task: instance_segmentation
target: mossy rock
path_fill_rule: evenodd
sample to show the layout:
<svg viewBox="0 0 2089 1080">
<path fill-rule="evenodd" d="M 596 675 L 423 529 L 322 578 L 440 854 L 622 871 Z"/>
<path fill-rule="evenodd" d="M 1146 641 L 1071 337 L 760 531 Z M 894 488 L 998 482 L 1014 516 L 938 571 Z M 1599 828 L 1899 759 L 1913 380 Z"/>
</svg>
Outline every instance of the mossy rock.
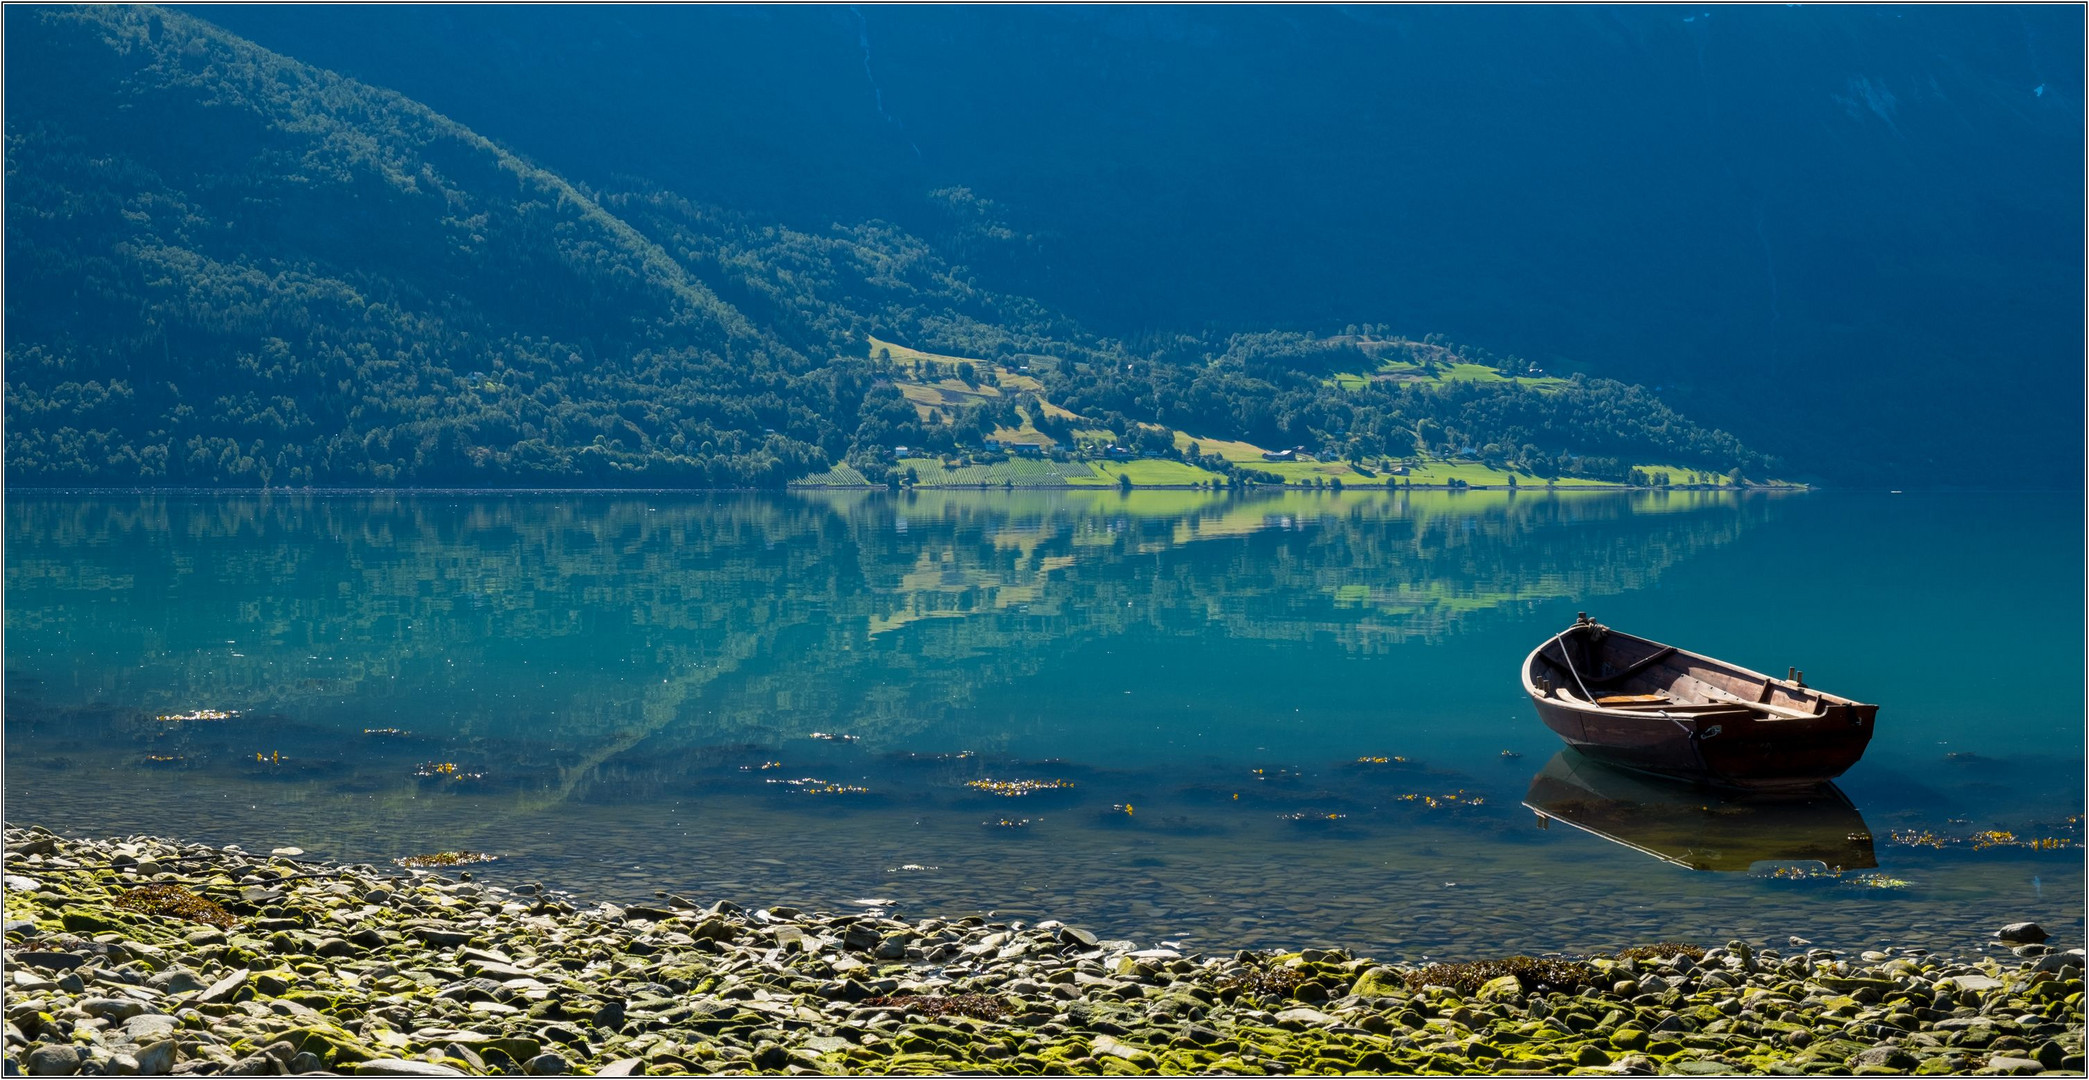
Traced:
<svg viewBox="0 0 2089 1080">
<path fill-rule="evenodd" d="M 1404 979 L 1390 969 L 1381 966 L 1367 969 L 1359 976 L 1349 992 L 1357 996 L 1369 998 L 1375 997 L 1408 996 Z"/>
<path fill-rule="evenodd" d="M 1506 974 L 1489 980 L 1480 986 L 1475 995 L 1478 1001 L 1507 1001 L 1516 999 L 1523 994 L 1524 986 L 1515 974 Z"/>
<path fill-rule="evenodd" d="M 309 1052 L 333 1065 L 350 1064 L 385 1055 L 363 1044 L 345 1030 L 314 1027 L 295 1028 L 272 1038 L 290 1041 L 299 1052 Z"/>
<path fill-rule="evenodd" d="M 1649 1046 L 1649 1033 L 1637 1028 L 1623 1027 L 1612 1033 L 1608 1041 L 1618 1049 L 1628 1051 L 1643 1051 Z"/>
<path fill-rule="evenodd" d="M 97 913 L 75 910 L 69 910 L 62 913 L 60 921 L 64 931 L 86 934 L 126 930 L 126 925 L 123 921 Z"/>
<path fill-rule="evenodd" d="M 542 1045 L 538 1040 L 516 1037 L 505 1037 L 487 1041 L 474 1048 L 480 1053 L 487 1049 L 497 1050 L 505 1054 L 517 1063 L 525 1062 L 539 1055 L 542 1051 Z"/>
</svg>

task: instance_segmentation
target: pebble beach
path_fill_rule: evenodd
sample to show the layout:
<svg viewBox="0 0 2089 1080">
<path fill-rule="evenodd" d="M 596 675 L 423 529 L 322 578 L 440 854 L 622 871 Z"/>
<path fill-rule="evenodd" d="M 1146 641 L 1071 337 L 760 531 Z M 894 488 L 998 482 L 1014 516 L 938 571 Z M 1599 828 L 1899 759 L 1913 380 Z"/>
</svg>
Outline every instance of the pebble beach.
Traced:
<svg viewBox="0 0 2089 1080">
<path fill-rule="evenodd" d="M 248 1075 L 1121 1074 L 2023 1074 L 2083 1072 L 2082 949 L 2029 924 L 2000 928 L 2011 952 L 1972 959 L 1933 954 L 1913 946 L 1844 956 L 1803 941 L 1649 942 L 1616 955 L 1516 957 L 1427 966 L 1382 963 L 1335 948 L 1217 955 L 1101 938 L 1077 926 L 967 918 L 902 919 L 872 903 L 831 914 L 675 895 L 623 906 L 474 881 L 470 863 L 441 857 L 422 867 L 324 864 L 291 847 L 260 853 L 146 837 L 79 840 L 12 826 L 6 831 L 6 1070 L 29 1075 Z"/>
</svg>

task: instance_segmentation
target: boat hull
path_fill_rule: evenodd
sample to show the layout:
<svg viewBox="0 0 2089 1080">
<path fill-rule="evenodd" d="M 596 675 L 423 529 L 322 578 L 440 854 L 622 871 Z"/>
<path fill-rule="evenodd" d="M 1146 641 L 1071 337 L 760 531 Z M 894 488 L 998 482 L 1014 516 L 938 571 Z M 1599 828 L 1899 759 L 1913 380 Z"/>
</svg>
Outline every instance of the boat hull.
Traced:
<svg viewBox="0 0 2089 1080">
<path fill-rule="evenodd" d="M 1576 667 L 1567 668 L 1556 660 L 1574 660 L 1561 643 L 1553 660 L 1543 656 L 1560 638 L 1535 650 L 1525 664 L 1524 683 L 1542 722 L 1570 747 L 1600 762 L 1666 777 L 1743 790 L 1799 790 L 1815 787 L 1838 777 L 1859 760 L 1871 739 L 1877 708 L 1694 654 L 1600 627 L 1601 649 L 1585 649 Z M 1636 704 L 1609 709 L 1576 696 L 1560 672 L 1595 680 L 1596 672 L 1614 669 L 1645 671 L 1621 690 L 1657 690 L 1648 696 L 1674 701 L 1674 705 Z M 1682 698 L 1679 688 L 1685 685 L 1756 688 L 1761 701 Z M 1661 689 L 1678 690 L 1674 699 Z"/>
<path fill-rule="evenodd" d="M 1807 788 L 1837 778 L 1860 759 L 1871 737 L 1870 721 L 1830 714 L 1817 721 L 1774 720 L 1766 724 L 1742 710 L 1699 714 L 1678 720 L 1598 714 L 1556 702 L 1535 700 L 1541 720 L 1570 747 L 1608 764 L 1668 777 L 1704 781 L 1737 788 Z"/>
</svg>

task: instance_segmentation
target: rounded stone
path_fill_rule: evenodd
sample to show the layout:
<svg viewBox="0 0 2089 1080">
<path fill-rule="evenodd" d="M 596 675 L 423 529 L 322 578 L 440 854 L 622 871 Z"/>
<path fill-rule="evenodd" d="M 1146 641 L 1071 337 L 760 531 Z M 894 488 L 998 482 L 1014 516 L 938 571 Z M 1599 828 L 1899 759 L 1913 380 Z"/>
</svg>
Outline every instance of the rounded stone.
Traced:
<svg viewBox="0 0 2089 1080">
<path fill-rule="evenodd" d="M 43 1044 L 28 1052 L 26 1063 L 28 1075 L 61 1076 L 77 1073 L 80 1063 L 80 1054 L 76 1048 L 68 1044 Z"/>
</svg>

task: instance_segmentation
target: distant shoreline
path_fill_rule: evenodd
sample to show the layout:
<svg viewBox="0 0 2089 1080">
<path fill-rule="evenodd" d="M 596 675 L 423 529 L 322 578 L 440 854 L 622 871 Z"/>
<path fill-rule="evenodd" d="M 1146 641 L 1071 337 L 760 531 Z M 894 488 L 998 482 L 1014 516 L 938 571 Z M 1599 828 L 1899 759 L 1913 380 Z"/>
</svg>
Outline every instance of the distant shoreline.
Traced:
<svg viewBox="0 0 2089 1080">
<path fill-rule="evenodd" d="M 10 486 L 9 493 L 28 496 L 129 494 L 134 495 L 346 496 L 351 495 L 604 495 L 786 494 L 801 491 L 887 493 L 918 491 L 1012 492 L 1021 491 L 1076 491 L 1121 492 L 1125 489 L 1115 484 L 1010 485 L 987 483 L 900 486 L 791 483 L 782 488 L 731 487 L 727 488 L 598 487 L 594 488 L 459 487 L 317 487 L 275 488 L 96 486 Z M 1533 485 L 1344 485 L 1338 488 L 1303 485 L 1251 485 L 1217 488 L 1202 485 L 1135 484 L 1130 491 L 1204 491 L 1246 494 L 1311 492 L 1332 495 L 1410 491 L 1477 491 L 1556 494 L 1588 492 L 1810 492 L 1821 490 L 1810 485 L 1782 485 L 1633 487 L 1628 485 L 1579 484 L 1568 487 Z"/>
<path fill-rule="evenodd" d="M 1259 484 L 1218 488 L 1197 484 L 1133 484 L 1129 490 L 1191 490 L 1239 492 L 1315 492 L 1331 494 L 1412 491 L 1480 491 L 1561 493 L 1582 492 L 1642 491 L 1783 492 L 1814 490 L 1807 485 L 1674 485 L 1662 487 L 1635 487 L 1630 485 L 1585 483 L 1562 487 L 1542 485 L 1344 484 L 1337 486 Z M 1010 485 L 982 482 L 965 484 L 917 485 L 895 489 L 888 485 L 790 484 L 786 490 L 930 491 L 1009 491 L 1034 490 L 1093 491 L 1125 490 L 1118 484 L 1026 484 Z"/>
</svg>

